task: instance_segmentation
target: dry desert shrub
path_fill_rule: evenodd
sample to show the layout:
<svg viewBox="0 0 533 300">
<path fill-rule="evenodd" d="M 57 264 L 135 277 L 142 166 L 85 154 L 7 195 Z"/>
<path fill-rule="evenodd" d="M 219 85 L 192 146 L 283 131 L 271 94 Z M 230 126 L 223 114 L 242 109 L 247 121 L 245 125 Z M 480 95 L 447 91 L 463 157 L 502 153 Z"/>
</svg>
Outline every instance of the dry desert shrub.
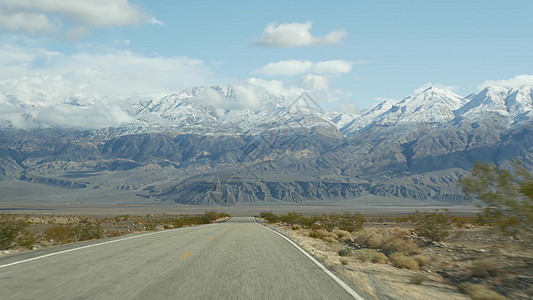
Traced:
<svg viewBox="0 0 533 300">
<path fill-rule="evenodd" d="M 332 231 L 332 234 L 336 235 L 338 240 L 342 242 L 349 242 L 353 240 L 353 236 L 352 233 L 343 230 L 337 229 L 336 229 Z"/>
<path fill-rule="evenodd" d="M 414 255 L 412 258 L 418 263 L 419 267 L 422 267 L 428 265 L 431 261 L 431 259 L 423 255 Z"/>
<path fill-rule="evenodd" d="M 351 254 L 352 254 L 352 248 L 348 247 L 346 247 L 338 251 L 339 256 L 347 256 Z"/>
<path fill-rule="evenodd" d="M 372 248 L 372 249 L 379 248 L 382 244 L 383 236 L 380 234 L 376 232 L 368 230 L 364 230 L 357 233 L 354 238 L 360 245 L 365 247 Z"/>
<path fill-rule="evenodd" d="M 428 280 L 429 278 L 424 274 L 420 273 L 416 273 L 411 277 L 410 282 L 416 284 L 421 285 L 423 282 Z"/>
<path fill-rule="evenodd" d="M 297 225 L 303 228 L 316 230 L 320 229 L 324 229 L 328 231 L 333 231 L 334 229 L 338 229 L 349 232 L 357 231 L 362 229 L 366 219 L 362 214 L 356 212 L 352 213 L 346 212 L 342 214 L 330 214 L 328 215 L 324 214 L 320 216 L 311 216 L 307 217 L 295 212 L 291 212 L 284 215 L 277 215 L 271 212 L 261 212 L 259 216 L 269 223 L 274 223 L 281 222 L 291 226 Z"/>
<path fill-rule="evenodd" d="M 321 234 L 317 231 L 312 231 L 310 232 L 309 233 L 309 237 L 313 238 L 320 239 L 324 238 L 324 235 Z"/>
<path fill-rule="evenodd" d="M 435 241 L 437 242 L 446 240 L 450 235 L 454 226 L 454 218 L 447 209 L 443 209 L 441 213 L 437 210 L 433 213 L 426 213 L 428 212 L 421 213 L 417 211 L 414 215 L 409 216 L 415 225 L 415 232 L 420 236 L 430 241 Z"/>
<path fill-rule="evenodd" d="M 459 291 L 470 296 L 474 300 L 503 300 L 507 299 L 507 298 L 490 289 L 488 286 L 481 284 L 465 283 L 460 285 L 459 286 Z"/>
<path fill-rule="evenodd" d="M 372 231 L 364 230 L 357 233 L 354 238 L 361 246 L 373 249 L 379 249 L 387 255 L 396 252 L 401 252 L 408 255 L 411 254 L 420 253 L 420 250 L 416 242 L 408 238 L 404 232 L 400 233 L 400 230 L 387 231 Z"/>
<path fill-rule="evenodd" d="M 496 275 L 498 273 L 498 269 L 497 265 L 493 262 L 489 260 L 485 259 L 484 259 L 473 262 L 471 268 L 470 266 L 470 271 L 472 275 L 480 278 L 484 278 Z"/>
<path fill-rule="evenodd" d="M 52 240 L 54 244 L 58 244 L 69 243 L 73 241 L 74 240 L 74 236 L 73 229 L 72 225 L 57 225 L 50 228 L 45 229 L 44 233 L 47 238 L 47 239 Z"/>
<path fill-rule="evenodd" d="M 382 253 L 375 250 L 369 249 L 361 249 L 356 251 L 355 251 L 353 255 L 359 260 L 365 262 L 369 262 L 376 263 L 385 264 L 389 262 L 389 259 Z"/>
<path fill-rule="evenodd" d="M 406 255 L 401 252 L 395 252 L 389 256 L 389 258 L 394 267 L 400 268 L 404 268 L 415 271 L 419 270 L 419 266 L 416 260 L 415 260 L 411 257 L 406 256 Z"/>
<path fill-rule="evenodd" d="M 0 214 L 0 250 L 12 249 L 21 246 L 31 250 L 35 241 L 35 236 L 26 229 L 30 225 L 29 218 L 30 217 L 20 218 L 10 214 Z"/>
</svg>

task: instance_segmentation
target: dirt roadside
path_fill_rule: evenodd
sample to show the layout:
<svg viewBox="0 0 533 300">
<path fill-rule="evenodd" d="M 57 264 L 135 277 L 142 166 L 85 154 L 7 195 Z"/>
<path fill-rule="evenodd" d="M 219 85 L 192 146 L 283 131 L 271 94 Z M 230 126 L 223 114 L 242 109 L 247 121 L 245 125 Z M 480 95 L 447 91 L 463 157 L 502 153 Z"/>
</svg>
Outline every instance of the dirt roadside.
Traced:
<svg viewBox="0 0 533 300">
<path fill-rule="evenodd" d="M 356 233 L 322 232 L 319 238 L 310 237 L 314 231 L 276 223 L 278 224 L 267 226 L 285 235 L 332 269 L 345 279 L 350 281 L 366 299 L 531 299 L 533 295 L 533 249 L 511 238 L 498 236 L 492 227 L 486 226 L 466 228 L 457 232 L 445 242 L 437 243 L 421 247 L 419 256 L 429 259 L 417 270 L 394 267 L 390 261 L 377 261 L 373 263 L 360 254 L 367 250 L 357 243 Z M 392 224 L 374 223 L 365 225 L 365 231 L 381 233 L 402 231 L 411 236 L 413 230 L 409 224 Z M 350 254 L 341 256 L 343 249 L 350 248 Z"/>
</svg>

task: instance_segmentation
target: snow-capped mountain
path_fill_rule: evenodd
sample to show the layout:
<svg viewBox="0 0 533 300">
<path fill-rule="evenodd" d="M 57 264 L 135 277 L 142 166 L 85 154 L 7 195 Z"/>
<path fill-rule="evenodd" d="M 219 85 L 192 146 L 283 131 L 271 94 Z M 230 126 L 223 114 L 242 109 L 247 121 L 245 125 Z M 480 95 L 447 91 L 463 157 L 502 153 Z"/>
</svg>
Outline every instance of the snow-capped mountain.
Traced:
<svg viewBox="0 0 533 300">
<path fill-rule="evenodd" d="M 150 99 L 137 102 L 129 110 L 135 121 L 122 125 L 133 129 L 137 126 L 142 126 L 146 128 L 159 128 L 159 130 L 175 130 L 183 132 L 206 134 L 256 134 L 266 130 L 301 127 L 308 128 L 319 126 L 335 127 L 326 113 L 305 99 L 289 99 L 270 94 L 263 88 L 249 84 L 242 85 L 199 87 L 185 90 L 177 94 L 170 95 L 157 100 Z"/>
<path fill-rule="evenodd" d="M 359 118 L 348 124 L 341 129 L 341 132 L 346 135 L 350 135 L 367 126 L 373 124 L 384 126 L 393 126 L 399 124 L 414 124 L 418 123 L 431 124 L 437 123 L 440 124 L 448 122 L 455 118 L 454 111 L 463 106 L 468 100 L 450 91 L 433 87 L 431 87 L 421 92 L 397 102 L 392 100 L 386 100 L 381 102 Z"/>
<path fill-rule="evenodd" d="M 450 122 L 464 122 L 475 123 L 484 120 L 491 119 L 503 126 L 508 126 L 529 120 L 533 117 L 533 87 L 508 88 L 496 87 L 487 87 L 480 92 L 466 97 L 462 97 L 448 90 L 432 87 L 399 101 L 393 100 L 385 100 L 360 114 L 324 112 L 306 93 L 297 99 L 270 94 L 266 89 L 249 83 L 222 86 L 196 87 L 157 99 L 140 98 L 112 101 L 108 99 L 89 99 L 75 96 L 49 103 L 38 100 L 34 104 L 30 103 L 25 93 L 21 99 L 0 91 L 0 126 L 7 127 L 33 128 L 68 127 L 69 125 L 75 129 L 92 129 L 94 134 L 110 137 L 120 135 L 174 131 L 184 133 L 211 135 L 258 134 L 266 130 L 290 130 L 296 128 L 312 128 L 317 127 L 334 128 L 346 136 L 352 135 L 363 129 L 373 125 L 389 127 L 397 125 L 416 124 L 429 124 L 444 125 Z"/>
<path fill-rule="evenodd" d="M 138 98 L 110 101 L 100 99 L 72 97 L 53 101 L 37 101 L 34 106 L 25 96 L 22 100 L 0 91 L 0 170 L 0 180 L 28 181 L 33 183 L 80 190 L 88 194 L 103 190 L 130 191 L 129 197 L 195 204 L 226 204 L 252 202 L 352 201 L 356 203 L 362 197 L 386 198 L 393 197 L 453 203 L 465 201 L 464 195 L 457 189 L 456 180 L 478 160 L 489 161 L 508 166 L 510 159 L 520 159 L 528 169 L 533 169 L 533 87 L 508 88 L 490 87 L 464 98 L 440 88 L 430 88 L 399 101 L 385 100 L 359 115 L 325 112 L 306 94 L 292 98 L 274 95 L 262 88 L 249 84 L 225 86 L 198 87 L 156 99 Z"/>
<path fill-rule="evenodd" d="M 337 128 L 341 129 L 342 128 L 349 123 L 356 119 L 359 119 L 361 116 L 361 114 L 351 113 L 346 113 L 330 112 L 329 115 L 330 120 L 335 124 Z"/>
<path fill-rule="evenodd" d="M 398 102 L 391 100 L 385 100 L 340 129 L 343 134 L 350 135 L 369 125 L 392 126 L 402 124 L 437 124 L 444 125 L 455 120 L 466 120 L 472 123 L 483 121 L 492 120 L 504 126 L 509 126 L 515 123 L 533 119 L 533 87 L 524 87 L 513 89 L 498 87 L 487 87 L 480 92 L 466 97 L 462 97 L 448 90 L 432 87 Z"/>
<path fill-rule="evenodd" d="M 462 107 L 456 111 L 456 115 L 468 120 L 475 121 L 479 121 L 485 119 L 498 119 L 503 123 L 511 124 L 529 119 L 533 116 L 533 87 L 523 87 L 510 89 L 499 87 L 486 87 L 481 92 L 466 97 L 469 101 Z"/>
<path fill-rule="evenodd" d="M 384 113 L 393 107 L 393 105 L 398 101 L 394 100 L 387 99 L 382 101 L 370 109 L 365 111 L 358 117 L 353 119 L 352 121 L 347 123 L 339 129 L 344 135 L 350 135 L 356 132 L 372 123 L 376 118 Z"/>
<path fill-rule="evenodd" d="M 392 125 L 410 123 L 444 123 L 452 120 L 455 116 L 453 111 L 461 107 L 466 103 L 465 99 L 449 91 L 433 87 L 431 87 L 418 94 L 409 97 L 395 104 L 387 111 L 378 116 L 375 120 L 376 123 L 384 125 Z"/>
</svg>

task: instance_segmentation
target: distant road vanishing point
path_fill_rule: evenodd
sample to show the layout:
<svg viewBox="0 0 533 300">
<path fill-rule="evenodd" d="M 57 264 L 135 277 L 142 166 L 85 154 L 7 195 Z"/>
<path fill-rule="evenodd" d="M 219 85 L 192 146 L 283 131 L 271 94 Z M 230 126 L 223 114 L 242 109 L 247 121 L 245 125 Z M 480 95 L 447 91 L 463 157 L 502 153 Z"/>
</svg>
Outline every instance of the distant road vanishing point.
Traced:
<svg viewBox="0 0 533 300">
<path fill-rule="evenodd" d="M 362 299 L 356 292 L 286 238 L 275 232 L 258 224 L 250 217 L 233 218 L 224 223 L 168 230 L 101 241 L 57 247 L 0 257 L 0 297 L 4 299 Z"/>
</svg>

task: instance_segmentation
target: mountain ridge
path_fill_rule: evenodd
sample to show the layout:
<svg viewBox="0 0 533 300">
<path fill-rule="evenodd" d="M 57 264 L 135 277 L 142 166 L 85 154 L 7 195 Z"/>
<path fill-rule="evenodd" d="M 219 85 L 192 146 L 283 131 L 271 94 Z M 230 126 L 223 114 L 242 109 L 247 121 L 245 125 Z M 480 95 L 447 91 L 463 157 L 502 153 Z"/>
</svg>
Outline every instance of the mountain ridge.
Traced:
<svg viewBox="0 0 533 300">
<path fill-rule="evenodd" d="M 345 115 L 325 112 L 310 98 L 302 97 L 296 100 L 271 95 L 261 88 L 257 99 L 254 85 L 245 85 L 235 89 L 228 87 L 204 87 L 190 89 L 158 99 L 136 99 L 128 102 L 126 122 L 118 126 L 90 130 L 57 128 L 18 129 L 11 125 L 0 129 L 0 181 L 29 182 L 71 189 L 85 193 L 108 190 L 123 192 L 147 201 L 174 201 L 179 203 L 228 205 L 244 203 L 307 203 L 311 201 L 356 203 L 361 199 L 370 197 L 415 199 L 421 203 L 465 203 L 466 199 L 455 183 L 478 160 L 494 162 L 502 167 L 509 166 L 512 159 L 520 159 L 527 169 L 533 169 L 533 87 L 524 87 L 512 89 L 486 88 L 479 93 L 464 97 L 439 88 L 430 88 L 400 101 L 387 100 L 360 114 Z M 73 101 L 73 105 L 83 107 L 89 105 Z M 30 108 L 28 119 L 33 116 Z"/>
</svg>

